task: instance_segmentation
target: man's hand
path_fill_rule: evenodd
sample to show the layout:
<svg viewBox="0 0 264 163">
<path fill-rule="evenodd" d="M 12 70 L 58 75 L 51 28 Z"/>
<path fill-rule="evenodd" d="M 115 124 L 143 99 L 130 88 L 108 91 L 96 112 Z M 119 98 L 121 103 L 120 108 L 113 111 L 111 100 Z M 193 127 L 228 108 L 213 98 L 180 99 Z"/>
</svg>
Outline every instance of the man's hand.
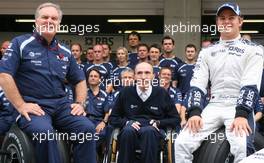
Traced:
<svg viewBox="0 0 264 163">
<path fill-rule="evenodd" d="M 242 117 L 237 117 L 232 124 L 230 130 L 231 128 L 231 132 L 235 131 L 235 135 L 237 136 L 240 135 L 242 137 L 245 132 L 248 137 L 252 132 L 252 131 L 250 127 L 246 118 Z"/>
<path fill-rule="evenodd" d="M 132 123 L 131 126 L 138 131 L 140 129 L 140 125 L 142 125 L 138 122 L 136 121 Z"/>
<path fill-rule="evenodd" d="M 72 107 L 71 114 L 74 115 L 80 116 L 81 115 L 86 116 L 86 113 L 82 105 L 77 103 L 73 103 L 72 105 L 71 103 L 71 109 Z"/>
<path fill-rule="evenodd" d="M 151 124 L 158 132 L 159 130 L 159 128 L 158 127 L 160 122 L 156 120 L 151 120 L 150 122 L 150 126 Z"/>
<path fill-rule="evenodd" d="M 96 127 L 96 133 L 99 133 L 104 129 L 106 124 L 104 122 L 100 122 Z"/>
<path fill-rule="evenodd" d="M 187 123 L 186 119 L 182 119 L 180 124 L 181 128 L 185 128 L 184 127 Z"/>
<path fill-rule="evenodd" d="M 29 114 L 33 114 L 38 116 L 42 116 L 46 114 L 45 113 L 38 104 L 32 103 L 23 103 L 18 109 L 17 107 L 18 112 L 23 116 L 29 121 L 31 121 L 31 117 L 30 119 Z"/>
<path fill-rule="evenodd" d="M 186 125 L 186 128 L 188 128 L 190 133 L 195 133 L 199 132 L 199 131 L 203 126 L 202 118 L 199 116 L 194 116 L 190 117 Z"/>
</svg>

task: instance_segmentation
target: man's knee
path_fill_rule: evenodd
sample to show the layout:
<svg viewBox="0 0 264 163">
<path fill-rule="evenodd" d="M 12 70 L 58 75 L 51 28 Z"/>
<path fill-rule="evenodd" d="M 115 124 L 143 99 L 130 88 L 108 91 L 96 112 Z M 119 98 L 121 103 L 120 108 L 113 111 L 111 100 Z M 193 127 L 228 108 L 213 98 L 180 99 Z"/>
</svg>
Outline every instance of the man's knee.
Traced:
<svg viewBox="0 0 264 163">
<path fill-rule="evenodd" d="M 121 131 L 120 135 L 125 136 L 129 136 L 127 137 L 132 136 L 136 135 L 136 130 L 131 126 L 125 126 Z"/>
<path fill-rule="evenodd" d="M 78 123 L 76 128 L 78 133 L 82 132 L 87 133 L 95 133 L 95 126 L 89 119 L 85 118 L 85 119 L 80 120 Z"/>
</svg>

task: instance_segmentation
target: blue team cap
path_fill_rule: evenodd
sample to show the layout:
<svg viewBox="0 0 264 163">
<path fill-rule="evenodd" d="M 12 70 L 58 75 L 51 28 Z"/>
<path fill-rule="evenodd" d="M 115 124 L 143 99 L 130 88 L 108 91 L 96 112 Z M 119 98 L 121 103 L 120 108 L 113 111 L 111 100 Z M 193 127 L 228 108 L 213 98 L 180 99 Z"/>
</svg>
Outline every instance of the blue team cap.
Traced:
<svg viewBox="0 0 264 163">
<path fill-rule="evenodd" d="M 241 16 L 241 14 L 239 6 L 235 3 L 225 3 L 219 7 L 216 13 L 217 16 L 219 16 L 219 15 L 223 10 L 224 9 L 231 9 L 236 15 Z"/>
</svg>

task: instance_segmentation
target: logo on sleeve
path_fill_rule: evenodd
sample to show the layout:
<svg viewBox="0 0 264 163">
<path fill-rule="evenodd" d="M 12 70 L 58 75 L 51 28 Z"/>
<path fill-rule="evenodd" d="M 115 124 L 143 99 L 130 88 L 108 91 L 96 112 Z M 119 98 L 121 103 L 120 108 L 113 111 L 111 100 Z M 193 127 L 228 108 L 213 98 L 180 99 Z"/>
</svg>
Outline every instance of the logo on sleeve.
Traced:
<svg viewBox="0 0 264 163">
<path fill-rule="evenodd" d="M 151 106 L 150 109 L 153 110 L 158 110 L 158 107 Z"/>
<path fill-rule="evenodd" d="M 138 108 L 138 106 L 136 105 L 131 104 L 130 107 L 131 109 Z"/>
</svg>

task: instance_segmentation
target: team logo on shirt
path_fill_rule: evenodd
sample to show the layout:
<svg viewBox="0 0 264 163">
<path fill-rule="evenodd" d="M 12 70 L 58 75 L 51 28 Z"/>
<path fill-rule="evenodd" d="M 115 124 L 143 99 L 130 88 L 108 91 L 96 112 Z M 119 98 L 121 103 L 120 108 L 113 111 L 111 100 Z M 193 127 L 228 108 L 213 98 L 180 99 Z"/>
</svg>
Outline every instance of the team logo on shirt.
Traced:
<svg viewBox="0 0 264 163">
<path fill-rule="evenodd" d="M 136 105 L 132 105 L 134 104 L 130 105 L 131 110 L 132 109 L 137 108 L 139 107 Z"/>
<path fill-rule="evenodd" d="M 57 59 L 63 61 L 68 62 L 69 60 L 67 56 L 63 56 L 65 55 L 61 53 L 57 55 Z"/>
<path fill-rule="evenodd" d="M 158 110 L 158 107 L 150 106 L 150 109 L 153 110 Z"/>
<path fill-rule="evenodd" d="M 31 57 L 40 56 L 41 54 L 42 53 L 34 52 L 29 52 L 28 56 L 29 55 Z"/>
</svg>

